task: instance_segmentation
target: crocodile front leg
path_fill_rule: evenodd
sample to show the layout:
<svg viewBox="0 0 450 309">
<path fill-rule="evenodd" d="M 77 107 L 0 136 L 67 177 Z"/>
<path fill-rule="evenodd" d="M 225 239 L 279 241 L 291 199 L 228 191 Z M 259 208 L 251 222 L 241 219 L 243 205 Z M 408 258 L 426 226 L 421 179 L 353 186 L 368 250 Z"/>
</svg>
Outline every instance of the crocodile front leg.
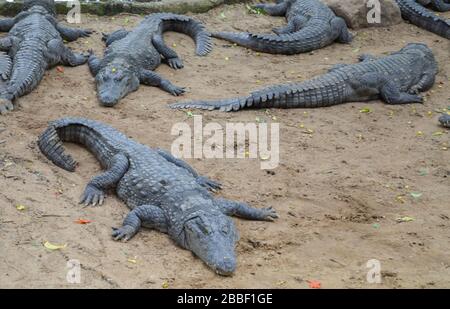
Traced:
<svg viewBox="0 0 450 309">
<path fill-rule="evenodd" d="M 185 88 L 176 86 L 171 83 L 170 81 L 163 78 L 156 73 L 152 71 L 143 69 L 144 70 L 141 70 L 140 78 L 140 82 L 146 85 L 148 85 L 158 87 L 175 96 L 181 95 L 185 92 Z"/>
<path fill-rule="evenodd" d="M 129 166 L 129 162 L 127 157 L 123 154 L 119 153 L 114 156 L 111 160 L 109 169 L 103 173 L 95 177 L 90 181 L 86 187 L 84 192 L 80 200 L 80 204 L 85 204 L 86 206 L 92 203 L 94 207 L 97 203 L 102 206 L 105 196 L 104 191 L 109 188 L 117 184 L 123 176 L 127 171 Z"/>
<path fill-rule="evenodd" d="M 62 41 L 58 39 L 53 39 L 48 42 L 47 47 L 47 51 L 46 55 L 49 66 L 55 65 L 60 62 L 65 65 L 72 66 L 76 66 L 81 65 L 87 62 L 89 56 L 81 54 L 74 53 L 70 48 L 66 47 Z"/>
<path fill-rule="evenodd" d="M 7 32 L 13 27 L 15 23 L 15 19 L 13 18 L 2 18 L 4 19 L 0 19 L 0 32 Z"/>
<path fill-rule="evenodd" d="M 95 55 L 92 50 L 89 50 L 89 52 L 88 65 L 92 75 L 96 76 L 100 68 L 100 66 L 101 60 L 95 56 Z"/>
<path fill-rule="evenodd" d="M 71 42 L 76 40 L 81 37 L 86 37 L 90 36 L 91 33 L 92 35 L 92 30 L 86 29 L 81 29 L 68 27 L 61 24 L 56 24 L 56 28 L 60 34 L 66 41 Z"/>
<path fill-rule="evenodd" d="M 113 236 L 115 240 L 120 240 L 127 241 L 133 237 L 139 230 L 141 226 L 149 228 L 156 229 L 162 232 L 167 232 L 167 226 L 168 228 L 167 220 L 163 211 L 159 207 L 151 205 L 143 205 L 133 209 L 126 217 L 123 222 L 122 227 L 118 228 L 113 228 L 112 236 Z"/>
<path fill-rule="evenodd" d="M 152 42 L 154 46 L 157 50 L 164 58 L 164 59 L 171 68 L 176 69 L 180 69 L 184 66 L 182 61 L 179 57 L 175 51 L 170 48 L 165 44 L 161 35 L 156 35 L 152 38 Z"/>
<path fill-rule="evenodd" d="M 196 179 L 197 183 L 198 183 L 202 186 L 212 191 L 214 191 L 218 189 L 221 189 L 221 184 L 212 180 L 207 177 L 198 175 L 198 173 L 188 164 L 186 162 L 175 157 L 173 155 L 166 151 L 158 148 L 159 149 L 155 149 L 158 153 L 168 161 L 176 165 L 185 169 L 191 173 Z"/>
<path fill-rule="evenodd" d="M 224 199 L 216 199 L 215 203 L 220 209 L 223 213 L 229 216 L 237 216 L 242 218 L 251 220 L 268 221 L 272 221 L 279 217 L 275 210 L 271 207 L 265 208 L 260 209 L 251 207 L 245 203 L 241 203 Z"/>
</svg>

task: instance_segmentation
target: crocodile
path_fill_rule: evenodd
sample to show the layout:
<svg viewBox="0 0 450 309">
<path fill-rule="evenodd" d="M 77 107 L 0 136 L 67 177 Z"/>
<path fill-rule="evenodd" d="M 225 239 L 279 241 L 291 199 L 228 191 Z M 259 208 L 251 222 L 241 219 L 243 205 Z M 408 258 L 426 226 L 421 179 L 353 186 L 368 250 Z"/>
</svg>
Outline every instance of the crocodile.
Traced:
<svg viewBox="0 0 450 309">
<path fill-rule="evenodd" d="M 445 12 L 450 10 L 450 2 L 447 0 L 417 0 L 417 2 L 425 6 L 428 6 L 432 8 L 433 10 L 441 12 Z"/>
<path fill-rule="evenodd" d="M 331 106 L 347 102 L 354 102 L 372 100 L 380 98 L 389 104 L 420 103 L 423 99 L 417 93 L 430 89 L 434 83 L 438 68 L 433 54 L 426 44 L 419 43 L 410 43 L 400 50 L 382 58 L 378 58 L 369 54 L 364 54 L 359 57 L 360 63 L 354 64 L 336 64 L 325 74 L 303 82 L 277 85 L 268 87 L 252 93 L 248 96 L 221 100 L 181 102 L 168 105 L 173 109 L 194 108 L 210 110 L 218 109 L 222 111 L 237 111 L 244 108 L 310 108 Z"/>
<path fill-rule="evenodd" d="M 450 128 L 450 114 L 446 114 L 442 115 L 439 119 L 439 123 L 440 121 L 441 125 L 447 128 Z"/>
<path fill-rule="evenodd" d="M 119 100 L 139 87 L 140 83 L 159 87 L 169 93 L 176 96 L 183 94 L 186 89 L 174 85 L 168 80 L 163 78 L 153 71 L 164 61 L 173 69 L 179 69 L 183 67 L 183 63 L 174 50 L 168 47 L 164 42 L 162 35 L 164 31 L 176 31 L 184 33 L 192 37 L 196 42 L 196 55 L 205 56 L 211 51 L 212 47 L 210 35 L 201 23 L 190 17 L 168 13 L 157 13 L 149 15 L 132 31 L 121 29 L 104 36 L 107 47 L 103 59 L 97 58 L 92 51 L 88 62 L 91 72 L 95 76 L 99 101 L 102 105 L 111 107 L 117 104 Z"/>
<path fill-rule="evenodd" d="M 429 10 L 414 0 L 395 0 L 401 10 L 401 14 L 404 19 L 419 27 L 434 33 L 450 40 L 450 21 L 438 16 L 433 12 Z"/>
<path fill-rule="evenodd" d="M 245 32 L 240 33 L 226 32 L 214 32 L 211 36 L 232 42 L 259 52 L 288 55 L 293 54 L 309 52 L 329 45 L 336 41 L 343 43 L 350 43 L 352 40 L 352 36 L 348 30 L 346 23 L 341 17 L 337 17 L 330 8 L 318 0 L 286 0 L 271 4 L 255 4 L 254 8 L 262 10 L 273 16 L 285 16 L 287 20 L 287 26 L 272 29 L 275 34 L 256 34 Z"/>
<path fill-rule="evenodd" d="M 6 18 L 0 19 L 0 31 L 9 32 L 7 36 L 0 39 L 0 50 L 4 52 L 0 56 L 0 74 L 4 84 L 0 93 L 0 114 L 4 114 L 14 109 L 13 101 L 19 97 L 29 93 L 38 86 L 44 75 L 45 70 L 60 63 L 71 66 L 77 66 L 85 63 L 88 59 L 88 55 L 74 53 L 71 49 L 65 46 L 63 40 L 73 41 L 81 37 L 88 37 L 92 31 L 68 27 L 57 22 L 54 0 L 25 0 L 21 12 L 13 18 Z"/>
<path fill-rule="evenodd" d="M 105 197 L 105 190 L 114 186 L 118 196 L 131 210 L 125 218 L 121 227 L 114 229 L 112 235 L 114 239 L 127 241 L 137 233 L 141 226 L 158 230 L 167 234 L 180 246 L 191 251 L 219 274 L 230 275 L 235 271 L 236 264 L 235 245 L 238 239 L 238 233 L 230 216 L 235 215 L 246 219 L 272 221 L 279 216 L 273 208 L 254 208 L 244 203 L 214 197 L 209 191 L 220 189 L 220 184 L 198 174 L 190 165 L 161 149 L 154 149 L 133 141 L 120 132 L 105 124 L 84 118 L 62 118 L 51 123 L 38 139 L 38 145 L 43 154 L 55 164 L 68 171 L 74 171 L 77 163 L 64 149 L 63 141 L 81 144 L 93 153 L 106 171 L 94 177 L 87 185 L 79 203 L 101 205 Z"/>
</svg>

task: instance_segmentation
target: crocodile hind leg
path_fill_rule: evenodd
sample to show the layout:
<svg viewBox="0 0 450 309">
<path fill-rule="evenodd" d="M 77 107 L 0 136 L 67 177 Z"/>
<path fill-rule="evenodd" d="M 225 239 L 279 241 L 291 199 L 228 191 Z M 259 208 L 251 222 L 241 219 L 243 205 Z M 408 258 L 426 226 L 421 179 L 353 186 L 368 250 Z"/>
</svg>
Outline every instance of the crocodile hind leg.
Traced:
<svg viewBox="0 0 450 309">
<path fill-rule="evenodd" d="M 424 73 L 421 77 L 421 78 L 417 84 L 412 86 L 408 91 L 408 93 L 413 94 L 417 94 L 420 92 L 429 90 L 433 85 L 435 81 L 435 74 L 433 73 Z"/>
<path fill-rule="evenodd" d="M 152 39 L 152 43 L 159 53 L 163 56 L 165 61 L 171 68 L 175 69 L 179 69 L 183 68 L 183 63 L 175 51 L 170 48 L 165 44 L 161 35 L 155 35 Z"/>
<path fill-rule="evenodd" d="M 108 46 L 114 42 L 123 38 L 130 32 L 124 29 L 120 29 L 108 34 L 102 33 L 102 39 L 105 43 L 107 47 Z"/>
<path fill-rule="evenodd" d="M 163 211 L 159 207 L 151 205 L 143 205 L 137 207 L 130 211 L 126 217 L 123 222 L 122 227 L 118 228 L 113 228 L 112 236 L 113 236 L 115 240 L 120 240 L 127 241 L 133 237 L 139 230 L 141 226 L 149 228 L 156 229 L 162 232 L 167 232 L 167 220 Z"/>
<path fill-rule="evenodd" d="M 56 28 L 61 35 L 66 41 L 71 42 L 76 40 L 81 37 L 87 37 L 91 35 L 93 30 L 74 28 L 68 27 L 58 23 L 56 26 Z"/>
<path fill-rule="evenodd" d="M 223 213 L 229 216 L 237 216 L 242 218 L 251 220 L 270 221 L 274 221 L 274 219 L 278 218 L 278 214 L 276 212 L 272 207 L 264 208 L 260 209 L 251 207 L 245 203 L 242 203 L 224 199 L 216 199 L 215 203 L 220 209 Z"/>
<path fill-rule="evenodd" d="M 283 34 L 287 34 L 295 32 L 299 30 L 306 24 L 308 20 L 306 17 L 302 16 L 296 16 L 290 20 L 286 26 L 272 29 L 273 32 L 279 35 Z"/>
<path fill-rule="evenodd" d="M 156 149 L 157 152 L 168 161 L 176 165 L 185 169 L 191 173 L 196 179 L 197 183 L 206 188 L 213 191 L 219 189 L 221 189 L 221 184 L 210 179 L 204 176 L 198 175 L 198 173 L 188 164 L 184 161 L 177 158 L 168 152 L 162 149 Z"/>
<path fill-rule="evenodd" d="M 143 69 L 144 70 L 141 70 L 140 78 L 140 82 L 146 85 L 148 85 L 158 87 L 171 94 L 175 96 L 181 95 L 185 92 L 184 88 L 173 85 L 170 81 L 163 78 L 156 73 L 152 71 Z"/>
<path fill-rule="evenodd" d="M 275 4 L 261 3 L 253 5 L 253 8 L 261 9 L 265 11 L 268 14 L 272 16 L 283 16 L 285 15 L 287 10 L 288 4 L 287 2 L 278 2 Z"/>
<path fill-rule="evenodd" d="M 336 17 L 332 19 L 330 24 L 332 32 L 337 39 L 336 40 L 341 43 L 350 43 L 352 40 L 352 35 L 348 30 L 346 23 L 344 19 L 340 17 Z"/>
<path fill-rule="evenodd" d="M 12 66 L 12 62 L 10 56 L 4 52 L 1 52 L 0 50 L 0 76 L 2 80 L 6 80 L 9 78 L 11 71 Z"/>
<path fill-rule="evenodd" d="M 83 194 L 80 200 L 80 204 L 85 204 L 86 206 L 92 203 L 94 207 L 97 203 L 102 206 L 105 196 L 104 191 L 118 183 L 128 169 L 129 165 L 128 158 L 123 154 L 118 153 L 111 160 L 109 169 L 103 173 L 94 177 L 87 185 Z M 84 139 L 81 136 L 80 139 Z"/>
<path fill-rule="evenodd" d="M 352 87 L 356 93 L 360 94 L 363 97 L 370 97 L 370 94 L 374 95 L 378 92 L 382 99 L 388 104 L 396 104 L 419 103 L 423 101 L 422 97 L 404 92 L 401 92 L 399 88 L 394 81 L 387 76 L 382 74 L 373 72 L 374 73 L 367 73 L 361 76 L 352 82 Z"/>
</svg>

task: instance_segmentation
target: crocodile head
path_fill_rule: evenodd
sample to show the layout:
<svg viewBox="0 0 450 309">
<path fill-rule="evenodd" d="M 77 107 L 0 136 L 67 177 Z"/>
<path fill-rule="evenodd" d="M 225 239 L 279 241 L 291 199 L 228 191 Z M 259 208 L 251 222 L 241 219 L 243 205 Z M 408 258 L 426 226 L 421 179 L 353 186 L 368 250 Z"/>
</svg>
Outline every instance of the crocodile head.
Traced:
<svg viewBox="0 0 450 309">
<path fill-rule="evenodd" d="M 432 60 L 434 63 L 434 56 L 432 51 L 426 44 L 422 43 L 409 43 L 399 51 L 402 53 L 409 53 L 418 54 L 427 59 L 428 60 Z"/>
<path fill-rule="evenodd" d="M 28 11 L 33 11 L 50 14 L 52 15 L 56 15 L 55 2 L 54 0 L 25 0 L 23 4 L 22 10 L 25 11 L 30 10 Z"/>
<path fill-rule="evenodd" d="M 129 93 L 137 90 L 140 83 L 137 73 L 128 66 L 118 63 L 110 63 L 100 69 L 96 76 L 96 82 L 97 86 L 98 98 L 102 105 L 111 107 L 117 104 L 120 99 L 124 97 Z"/>
<path fill-rule="evenodd" d="M 235 244 L 239 237 L 232 219 L 227 216 L 220 214 L 209 214 L 204 213 L 187 221 L 184 225 L 185 246 L 206 263 L 210 267 L 215 270 L 218 274 L 226 276 L 232 275 L 236 267 Z"/>
</svg>

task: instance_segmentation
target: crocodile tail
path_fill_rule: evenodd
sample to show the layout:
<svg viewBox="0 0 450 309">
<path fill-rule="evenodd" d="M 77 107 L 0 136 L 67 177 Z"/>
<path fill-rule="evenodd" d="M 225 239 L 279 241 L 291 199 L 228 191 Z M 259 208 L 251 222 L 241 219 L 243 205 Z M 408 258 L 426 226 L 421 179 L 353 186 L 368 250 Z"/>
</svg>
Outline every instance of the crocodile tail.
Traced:
<svg viewBox="0 0 450 309">
<path fill-rule="evenodd" d="M 229 112 L 232 111 L 238 111 L 246 106 L 246 97 L 241 97 L 239 98 L 226 99 L 220 100 L 200 101 L 192 101 L 176 103 L 170 104 L 169 107 L 173 109 L 194 109 L 213 110 L 217 110 Z"/>
<path fill-rule="evenodd" d="M 211 52 L 212 48 L 211 36 L 202 23 L 192 18 L 187 16 L 168 13 L 160 13 L 160 18 L 162 21 L 162 32 L 171 31 L 180 32 L 185 34 L 189 36 L 195 41 L 196 45 L 196 54 L 200 56 L 204 56 Z"/>
<path fill-rule="evenodd" d="M 308 29 L 303 29 L 296 32 L 289 34 L 274 35 L 270 34 L 256 34 L 245 32 L 236 33 L 232 32 L 216 32 L 211 34 L 213 37 L 225 40 L 256 51 L 261 52 L 275 54 L 283 54 L 287 55 L 308 52 L 316 49 L 325 45 L 322 35 L 308 35 Z"/>
<path fill-rule="evenodd" d="M 51 123 L 48 127 L 40 136 L 37 143 L 42 153 L 50 160 L 56 165 L 68 171 L 74 172 L 77 163 L 66 151 L 62 143 L 61 136 L 61 129 L 70 125 L 72 123 L 67 119 L 61 119 Z"/>
<path fill-rule="evenodd" d="M 298 83 L 283 84 L 271 86 L 252 92 L 249 96 L 236 98 L 212 101 L 196 101 L 176 103 L 168 106 L 174 109 L 190 109 L 188 108 L 211 110 L 217 109 L 228 112 L 233 111 L 237 111 L 246 108 L 312 108 L 325 107 L 340 104 L 346 101 L 345 83 L 333 74 L 328 74 L 316 79 Z"/>
<path fill-rule="evenodd" d="M 400 8 L 403 18 L 410 21 L 413 24 L 419 27 L 439 35 L 445 38 L 450 39 L 450 21 L 444 19 L 438 16 L 431 11 L 425 8 L 413 0 L 396 0 L 396 1 Z"/>
</svg>

